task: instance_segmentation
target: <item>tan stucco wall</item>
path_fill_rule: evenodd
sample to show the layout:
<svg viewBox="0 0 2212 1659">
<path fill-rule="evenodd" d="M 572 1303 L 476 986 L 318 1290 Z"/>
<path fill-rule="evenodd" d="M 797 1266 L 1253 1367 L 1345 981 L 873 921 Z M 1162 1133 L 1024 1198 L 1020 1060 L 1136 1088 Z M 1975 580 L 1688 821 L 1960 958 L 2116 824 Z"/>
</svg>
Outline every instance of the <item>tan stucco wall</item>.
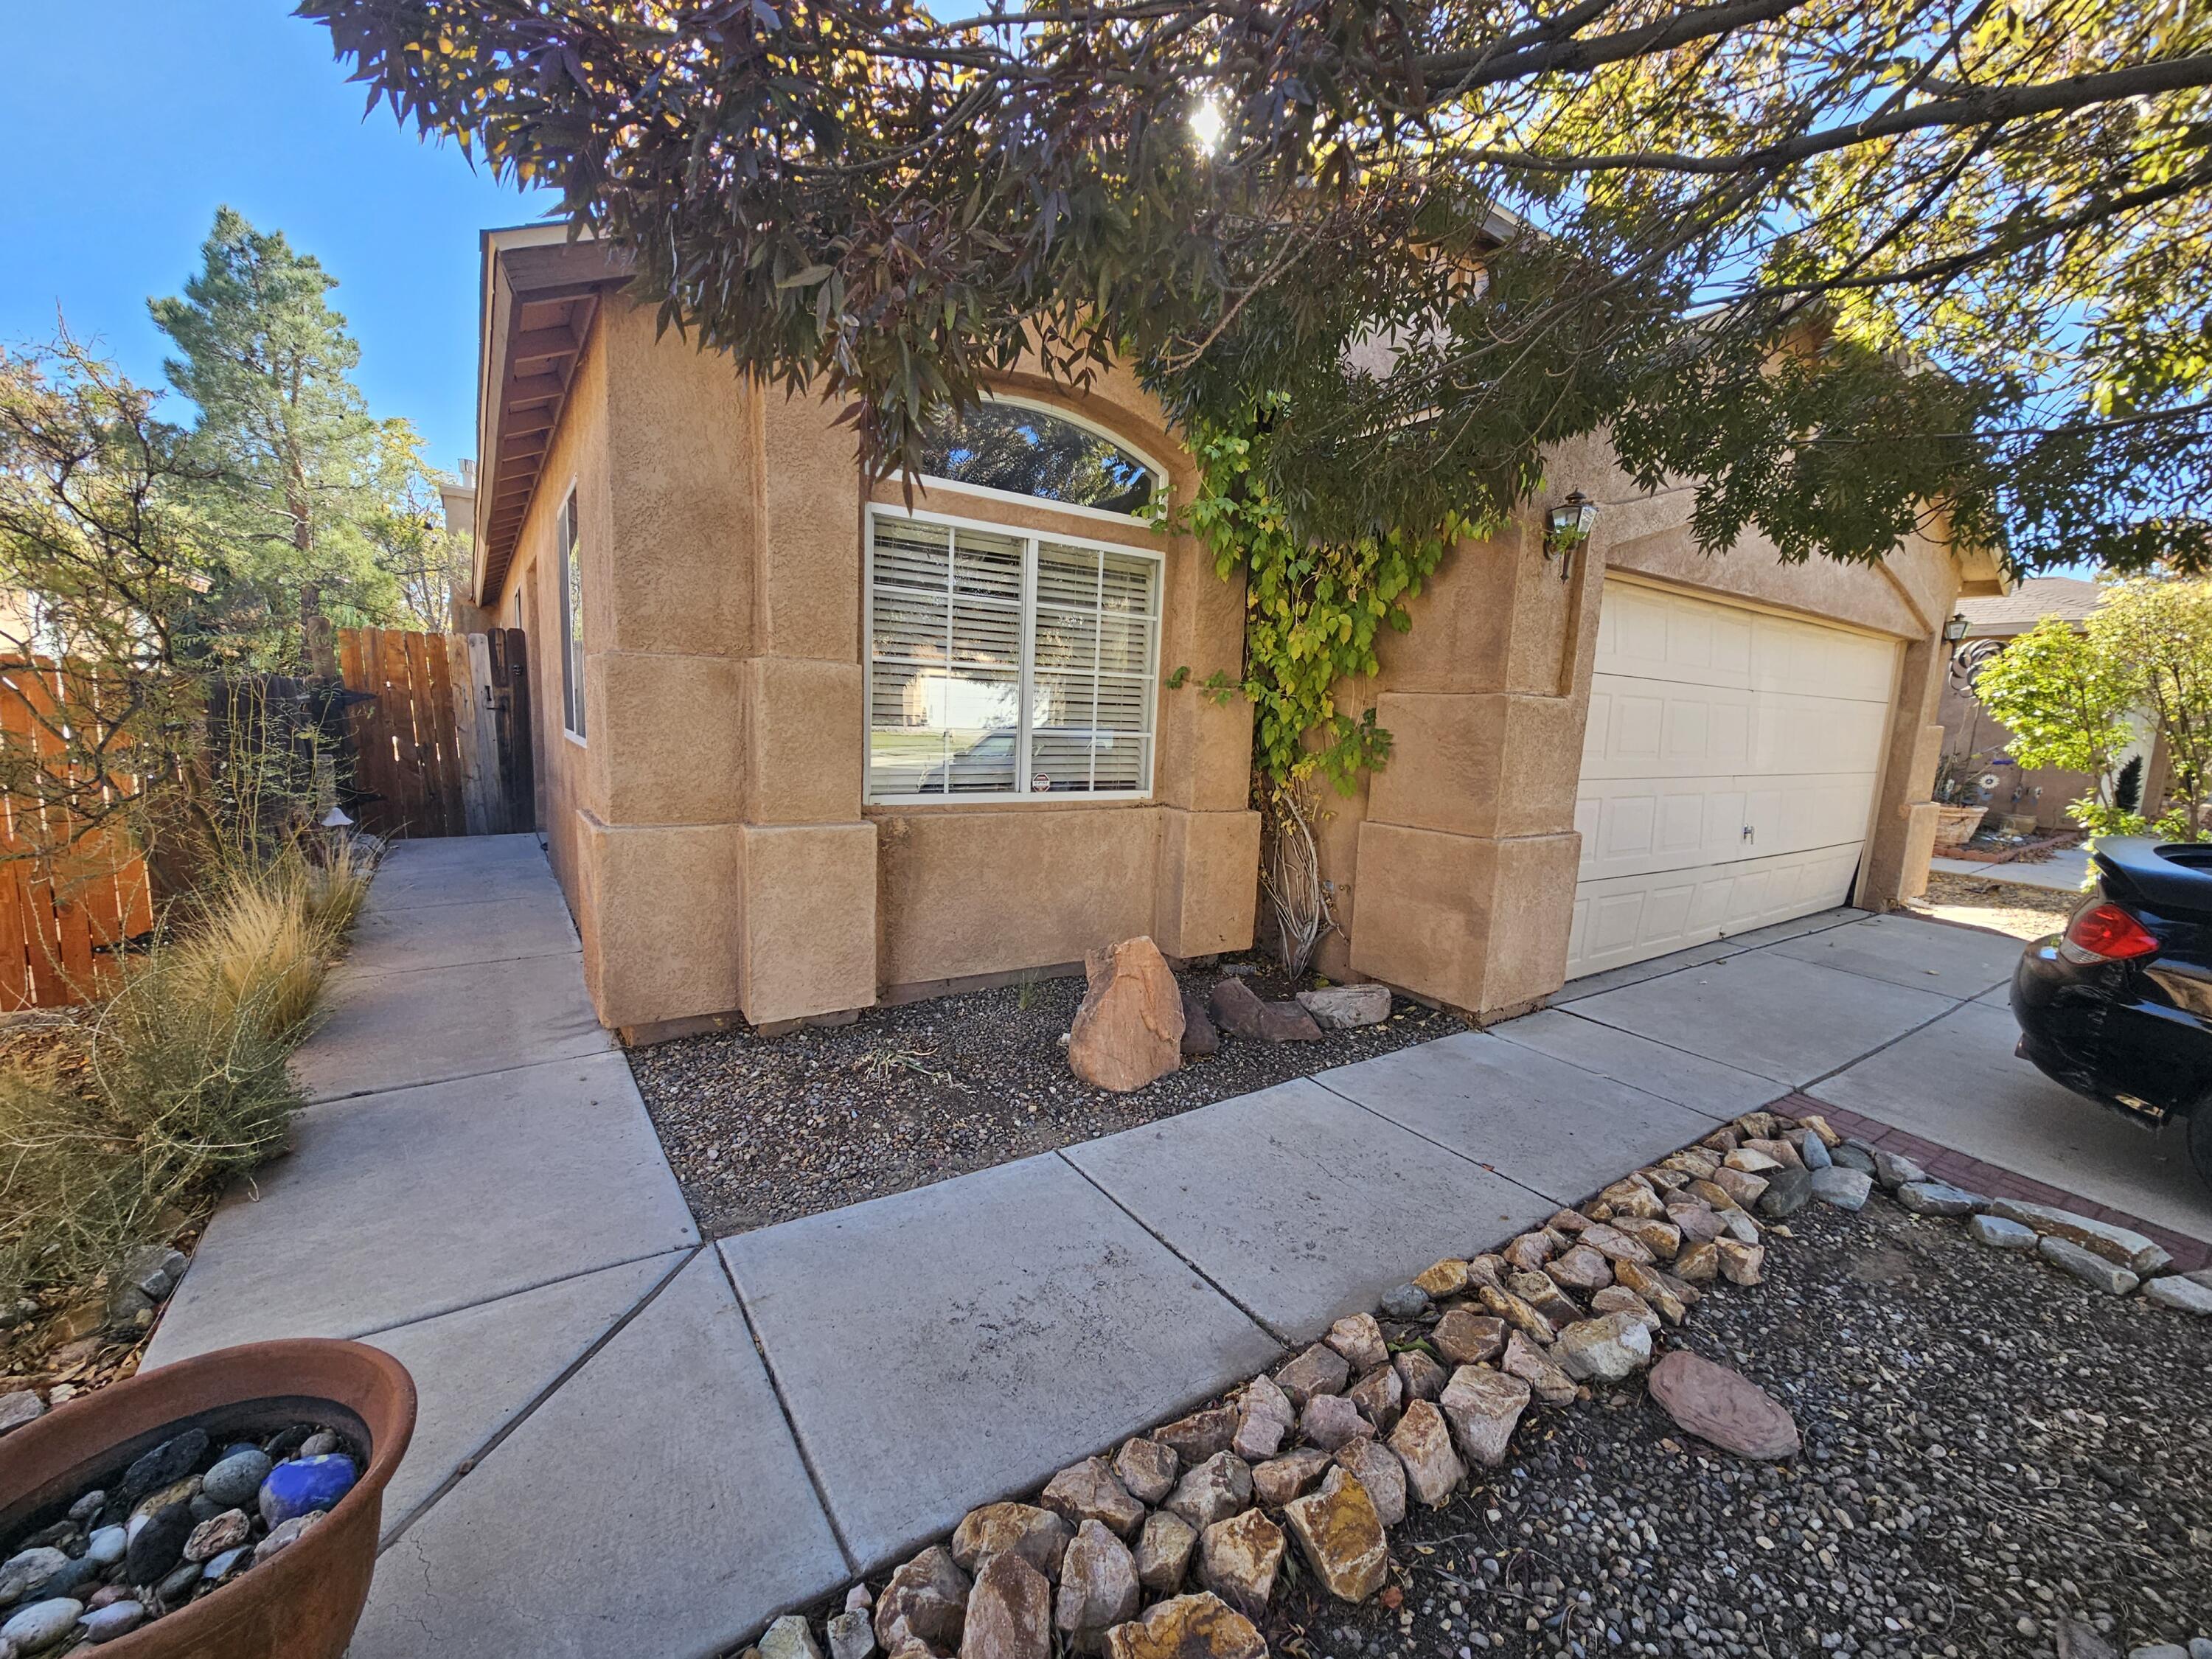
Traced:
<svg viewBox="0 0 2212 1659">
<path fill-rule="evenodd" d="M 1580 847 L 1574 816 L 1605 574 L 1612 568 L 1695 591 L 1852 624 L 1905 641 L 1893 726 L 1856 901 L 1879 907 L 1917 894 L 1926 878 L 1927 796 L 1936 750 L 1920 741 L 1932 715 L 1938 630 L 1956 592 L 1957 570 L 1939 544 L 1916 537 L 1881 567 L 1780 563 L 1770 544 L 1749 540 L 1721 556 L 1701 553 L 1690 531 L 1691 491 L 1643 495 L 1599 438 L 1561 447 L 1548 459 L 1547 483 L 1528 510 L 1491 540 L 1456 547 L 1411 606 L 1413 629 L 1382 641 L 1378 676 L 1340 687 L 1340 701 L 1356 714 L 1371 707 L 1395 741 L 1391 763 L 1350 799 L 1325 793 L 1319 834 L 1343 932 L 1324 943 L 1317 966 L 1331 976 L 1380 979 L 1488 1020 L 1532 1006 L 1563 983 Z M 1567 582 L 1541 555 L 1540 509 L 1577 488 L 1601 505 L 1595 532 Z"/>
<path fill-rule="evenodd" d="M 1146 800 L 866 807 L 861 597 L 865 493 L 852 435 L 823 403 L 748 386 L 722 360 L 653 331 L 649 313 L 614 301 L 600 307 L 498 607 L 531 630 L 543 828 L 584 939 L 587 982 L 606 1024 L 646 1030 L 736 1012 L 757 1024 L 836 1014 L 919 987 L 1059 967 L 1116 938 L 1148 932 L 1172 955 L 1206 955 L 1251 943 L 1258 821 L 1246 808 L 1250 711 L 1187 690 L 1159 692 L 1154 789 Z M 939 491 L 922 507 L 1091 539 L 1155 545 L 1164 553 L 1161 669 L 1238 670 L 1243 600 L 1186 541 L 1051 508 Z M 588 742 L 580 745 L 562 732 L 555 514 L 573 476 L 583 526 Z M 1190 467 L 1133 380 L 1116 373 L 1080 397 L 1079 410 L 1168 467 L 1171 489 L 1188 489 Z M 1011 376 L 1006 387 L 1048 402 L 1076 402 L 1032 377 Z"/>
</svg>

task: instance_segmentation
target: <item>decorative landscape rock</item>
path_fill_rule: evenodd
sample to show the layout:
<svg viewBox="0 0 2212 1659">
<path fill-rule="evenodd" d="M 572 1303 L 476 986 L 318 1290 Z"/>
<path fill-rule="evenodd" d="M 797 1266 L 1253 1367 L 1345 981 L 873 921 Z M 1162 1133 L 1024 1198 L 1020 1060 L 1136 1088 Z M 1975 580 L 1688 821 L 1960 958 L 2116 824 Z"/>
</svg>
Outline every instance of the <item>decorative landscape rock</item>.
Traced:
<svg viewBox="0 0 2212 1659">
<path fill-rule="evenodd" d="M 1140 1607 L 1141 1590 L 1135 1562 L 1127 1547 L 1109 1529 L 1094 1521 L 1085 1521 L 1067 1548 L 1060 1580 L 1054 1622 L 1079 1650 L 1088 1651 L 1101 1646 L 1107 1629 L 1133 1618 Z"/>
<path fill-rule="evenodd" d="M 1200 1538 L 1198 1575 L 1202 1586 L 1236 1609 L 1256 1619 L 1265 1612 L 1286 1548 L 1284 1533 L 1261 1510 L 1251 1509 L 1202 1529 Z"/>
<path fill-rule="evenodd" d="M 1362 1313 L 1335 1321 L 1324 1339 L 1325 1344 L 1345 1358 L 1353 1371 L 1363 1374 L 1386 1364 L 1390 1357 L 1382 1331 L 1372 1315 Z"/>
<path fill-rule="evenodd" d="M 876 1644 L 866 1605 L 834 1614 L 825 1623 L 830 1659 L 871 1659 L 876 1650 Z"/>
<path fill-rule="evenodd" d="M 1106 1659 L 1267 1659 L 1267 1647 L 1251 1621 L 1210 1593 L 1174 1597 L 1147 1610 L 1139 1619 L 1115 1627 L 1107 1634 Z"/>
<path fill-rule="evenodd" d="M 1623 1261 L 1648 1266 L 1655 1260 L 1649 1248 L 1609 1224 L 1595 1224 L 1587 1228 L 1581 1236 L 1581 1243 L 1598 1251 L 1616 1267 Z"/>
<path fill-rule="evenodd" d="M 1650 1395 L 1683 1430 L 1720 1448 L 1751 1458 L 1771 1461 L 1796 1455 L 1802 1443 L 1791 1414 L 1763 1389 L 1740 1373 L 1683 1348 L 1664 1354 L 1648 1376 Z"/>
<path fill-rule="evenodd" d="M 1677 1227 L 1685 1239 L 1697 1243 L 1708 1243 L 1723 1236 L 1727 1231 L 1726 1224 L 1711 1206 L 1692 1198 L 1668 1206 L 1668 1217 Z"/>
<path fill-rule="evenodd" d="M 1655 1271 L 1632 1262 L 1616 1263 L 1616 1285 L 1637 1295 L 1661 1316 L 1667 1323 L 1680 1325 L 1686 1316 L 1686 1304 Z"/>
<path fill-rule="evenodd" d="M 1390 1017 L 1391 994 L 1387 987 L 1375 982 L 1297 991 L 1296 999 L 1322 1031 L 1340 1030 L 1382 1024 Z"/>
<path fill-rule="evenodd" d="M 1350 1366 L 1341 1355 L 1323 1344 L 1313 1344 L 1275 1373 L 1275 1381 L 1294 1406 L 1303 1408 L 1314 1396 L 1340 1394 L 1350 1379 Z"/>
<path fill-rule="evenodd" d="M 1994 1214 L 1980 1213 L 1968 1219 L 1968 1231 L 1978 1242 L 1995 1249 L 2033 1252 L 2038 1246 L 2039 1236 L 2033 1228 Z"/>
<path fill-rule="evenodd" d="M 1375 1433 L 1374 1426 L 1362 1415 L 1356 1404 L 1344 1395 L 1318 1395 L 1309 1401 L 1300 1419 L 1300 1431 L 1310 1443 L 1331 1452 L 1352 1439 Z"/>
<path fill-rule="evenodd" d="M 1209 1007 L 1214 1020 L 1224 1030 L 1245 1040 L 1276 1042 L 1319 1040 L 1322 1032 L 1310 1015 L 1295 1002 L 1264 1002 L 1241 979 L 1224 978 L 1216 983 L 1210 994 Z"/>
<path fill-rule="evenodd" d="M 1700 1243 L 1691 1246 L 1680 1254 L 1674 1264 L 1674 1271 L 1678 1277 L 1689 1283 L 1697 1284 L 1710 1282 L 1719 1273 L 1719 1256 L 1717 1243 Z"/>
<path fill-rule="evenodd" d="M 1592 1312 L 1598 1314 L 1620 1312 L 1631 1315 L 1644 1326 L 1647 1331 L 1656 1335 L 1662 1328 L 1662 1318 L 1642 1297 L 1626 1287 L 1615 1285 L 1597 1292 L 1592 1298 Z"/>
<path fill-rule="evenodd" d="M 1440 1298 L 1462 1294 L 1468 1290 L 1469 1282 L 1468 1264 L 1463 1260 L 1448 1258 L 1434 1264 L 1410 1282 L 1427 1297 Z"/>
<path fill-rule="evenodd" d="M 1577 1396 L 1576 1382 L 1546 1352 L 1516 1331 L 1508 1340 L 1498 1367 L 1507 1374 L 1527 1382 L 1536 1398 L 1549 1405 L 1562 1406 L 1570 1403 Z"/>
<path fill-rule="evenodd" d="M 1872 1190 L 1873 1178 L 1870 1172 L 1845 1165 L 1839 1160 L 1834 1165 L 1813 1171 L 1810 1190 L 1814 1197 L 1832 1206 L 1853 1212 L 1863 1209 Z"/>
<path fill-rule="evenodd" d="M 1553 1242 L 1545 1232 L 1539 1231 L 1519 1235 L 1507 1244 L 1501 1254 L 1509 1265 L 1519 1272 L 1530 1273 L 1540 1271 L 1553 1253 Z"/>
<path fill-rule="evenodd" d="M 1484 1366 L 1465 1365 L 1457 1370 L 1437 1404 L 1449 1423 L 1459 1449 L 1471 1462 L 1493 1468 L 1502 1466 L 1514 1427 L 1530 1401 L 1531 1391 L 1527 1382 Z"/>
<path fill-rule="evenodd" d="M 1545 1264 L 1543 1271 L 1561 1288 L 1588 1292 L 1603 1288 L 1613 1282 L 1612 1268 L 1602 1253 L 1588 1245 L 1579 1243 Z"/>
<path fill-rule="evenodd" d="M 1407 1401 L 1433 1401 L 1440 1395 L 1448 1380 L 1448 1373 L 1436 1360 L 1417 1350 L 1395 1355 L 1392 1363 L 1403 1384 Z"/>
<path fill-rule="evenodd" d="M 1069 1522 L 1051 1510 L 1019 1503 L 997 1503 L 969 1511 L 954 1532 L 951 1547 L 953 1559 L 959 1567 L 972 1575 L 990 1556 L 1010 1550 L 1019 1554 L 1049 1579 L 1057 1577 L 1072 1535 Z"/>
<path fill-rule="evenodd" d="M 2053 1207 L 2008 1199 L 1992 1200 L 1989 1212 L 2033 1228 L 2040 1236 L 2056 1237 L 2103 1256 L 2141 1275 L 2155 1273 L 2171 1265 L 2171 1255 L 2154 1241 L 2134 1231 Z"/>
<path fill-rule="evenodd" d="M 1094 1456 L 1060 1472 L 1047 1486 L 1039 1501 L 1075 1527 L 1090 1519 L 1098 1521 L 1121 1537 L 1130 1537 L 1142 1521 L 1146 1509 L 1121 1484 L 1104 1459 Z"/>
<path fill-rule="evenodd" d="M 211 1501 L 225 1508 L 243 1508 L 256 1501 L 262 1484 L 272 1468 L 271 1458 L 257 1448 L 246 1447 L 226 1454 L 203 1477 L 201 1492 Z"/>
<path fill-rule="evenodd" d="M 793 1614 L 781 1617 L 774 1621 L 760 1638 L 758 1648 L 762 1659 L 822 1659 L 821 1650 L 814 1640 L 806 1620 L 803 1616 Z"/>
<path fill-rule="evenodd" d="M 1555 1337 L 1555 1329 L 1547 1318 L 1522 1297 L 1486 1285 L 1478 1289 L 1478 1300 L 1491 1314 L 1538 1341 L 1547 1344 Z"/>
<path fill-rule="evenodd" d="M 7 1644 L 7 1650 L 25 1655 L 37 1653 L 60 1642 L 73 1629 L 84 1610 L 83 1604 L 71 1598 L 53 1598 L 33 1602 L 19 1608 L 0 1626 L 0 1644 Z"/>
<path fill-rule="evenodd" d="M 1419 1317 L 1427 1312 L 1430 1304 L 1429 1294 L 1419 1285 L 1409 1281 L 1384 1291 L 1377 1304 L 1384 1315 L 1395 1320 L 1411 1320 Z"/>
<path fill-rule="evenodd" d="M 1651 1336 L 1642 1322 L 1631 1314 L 1614 1311 L 1571 1324 L 1564 1329 L 1552 1352 L 1560 1369 L 1574 1378 L 1607 1383 L 1620 1382 L 1650 1363 L 1652 1353 Z"/>
<path fill-rule="evenodd" d="M 1362 1439 L 1339 1449 L 1334 1459 L 1336 1465 L 1353 1476 L 1364 1489 L 1385 1528 L 1401 1523 L 1407 1510 L 1407 1491 L 1405 1468 L 1393 1451 L 1376 1440 Z"/>
<path fill-rule="evenodd" d="M 1126 1442 L 1115 1455 L 1114 1473 L 1130 1494 L 1146 1504 L 1158 1505 L 1171 1491 L 1179 1471 L 1179 1459 L 1170 1448 L 1155 1440 L 1139 1436 Z"/>
<path fill-rule="evenodd" d="M 1730 1283 L 1748 1287 L 1762 1282 L 1765 1246 L 1745 1244 L 1731 1239 L 1718 1242 L 1714 1247 L 1717 1252 L 1721 1273 Z"/>
<path fill-rule="evenodd" d="M 2043 1258 L 2079 1280 L 2108 1294 L 2124 1296 L 2135 1291 L 2141 1280 L 2136 1273 L 2092 1250 L 2057 1235 L 2046 1235 L 2040 1238 L 2038 1249 Z"/>
<path fill-rule="evenodd" d="M 1336 1599 L 1351 1603 L 1362 1602 L 1381 1588 L 1387 1576 L 1388 1548 L 1383 1522 L 1363 1484 L 1343 1469 L 1333 1470 L 1319 1491 L 1286 1506 L 1285 1518 L 1303 1553 L 1324 1588 Z"/>
<path fill-rule="evenodd" d="M 1765 1177 L 1724 1166 L 1715 1171 L 1711 1183 L 1733 1200 L 1738 1207 L 1748 1207 L 1756 1203 L 1770 1185 Z"/>
<path fill-rule="evenodd" d="M 1917 1213 L 1947 1218 L 1968 1216 L 1985 1206 L 1985 1200 L 1950 1183 L 1932 1180 L 1904 1182 L 1897 1190 L 1898 1200 L 1907 1209 Z"/>
<path fill-rule="evenodd" d="M 45 1414 L 46 1406 L 36 1391 L 27 1389 L 0 1394 L 0 1436 L 3 1436 L 35 1420 Z"/>
<path fill-rule="evenodd" d="M 1314 1447 L 1304 1447 L 1255 1467 L 1252 1472 L 1253 1493 L 1261 1504 L 1277 1509 L 1300 1496 L 1318 1481 L 1334 1461 L 1330 1453 Z"/>
<path fill-rule="evenodd" d="M 1443 1361 L 1453 1365 L 1480 1363 L 1496 1356 L 1504 1346 L 1507 1328 L 1503 1321 L 1494 1316 L 1476 1314 L 1464 1306 L 1448 1309 L 1429 1336 Z M 1433 1393 L 1410 1389 L 1409 1392 L 1431 1399 L 1441 1391 L 1444 1380 L 1440 1375 Z M 1410 1356 L 1400 1355 L 1401 1361 Z"/>
<path fill-rule="evenodd" d="M 1253 1464 L 1275 1455 L 1294 1425 L 1294 1419 L 1289 1420 L 1248 1407 L 1241 1413 L 1238 1427 L 1230 1449 L 1238 1456 Z"/>
<path fill-rule="evenodd" d="M 2164 1276 L 2149 1279 L 2143 1284 L 2143 1293 L 2146 1300 L 2160 1306 L 2202 1316 L 2212 1317 L 2212 1289 L 2191 1279 L 2177 1276 Z"/>
<path fill-rule="evenodd" d="M 1776 1168 L 1767 1178 L 1767 1188 L 1758 1199 L 1758 1208 L 1760 1214 L 1777 1218 L 1786 1218 L 1800 1210 L 1812 1195 L 1812 1174 L 1801 1166 Z"/>
<path fill-rule="evenodd" d="M 1681 1233 L 1671 1222 L 1659 1219 L 1630 1217 L 1617 1217 L 1613 1224 L 1615 1229 L 1645 1247 L 1655 1261 L 1672 1260 L 1680 1247 Z"/>
<path fill-rule="evenodd" d="M 1164 1510 L 1150 1513 L 1141 1529 L 1133 1558 L 1141 1586 L 1155 1594 L 1166 1595 L 1180 1589 L 1198 1543 L 1198 1532 L 1178 1516 Z"/>
<path fill-rule="evenodd" d="M 1376 1432 L 1386 1434 L 1399 1419 L 1405 1399 L 1403 1384 L 1395 1368 L 1382 1364 L 1355 1382 L 1345 1396 Z"/>
<path fill-rule="evenodd" d="M 1016 1553 L 1006 1553 L 992 1557 L 977 1573 L 969 1598 L 959 1659 L 1049 1659 L 1051 1646 L 1051 1589 L 1044 1576 Z"/>
<path fill-rule="evenodd" d="M 1831 1142 L 1829 1148 L 1832 1165 L 1866 1174 L 1871 1179 L 1875 1173 L 1874 1149 L 1864 1143 L 1855 1139 L 1846 1139 L 1840 1142 Z"/>
<path fill-rule="evenodd" d="M 1185 1024 L 1179 1049 L 1184 1057 L 1206 1057 L 1218 1053 L 1221 1036 L 1213 1024 L 1205 1001 L 1193 990 L 1185 988 L 1180 994 Z"/>
<path fill-rule="evenodd" d="M 1073 1021 L 1067 1054 L 1070 1068 L 1086 1083 L 1116 1092 L 1127 1092 L 1142 1087 L 1180 1066 L 1184 1021 L 1181 991 L 1163 956 L 1150 937 L 1138 937 L 1085 955 L 1087 990 Z"/>
<path fill-rule="evenodd" d="M 358 1479 L 357 1468 L 352 1457 L 335 1453 L 289 1460 L 275 1464 L 262 1484 L 258 1499 L 262 1520 L 272 1528 L 290 1519 L 316 1510 L 329 1510 L 350 1490 Z"/>
<path fill-rule="evenodd" d="M 875 1606 L 874 1630 L 879 1644 L 889 1653 L 895 1653 L 902 1640 L 911 1638 L 945 1650 L 960 1644 L 971 1583 L 948 1549 L 934 1545 L 896 1569 Z"/>
<path fill-rule="evenodd" d="M 1188 1522 L 1202 1537 L 1206 1528 L 1243 1510 L 1251 1502 L 1252 1485 L 1249 1466 L 1231 1454 L 1221 1453 L 1185 1473 L 1164 1506 Z"/>
<path fill-rule="evenodd" d="M 1894 1191 L 1905 1184 L 1924 1182 L 1929 1178 L 1924 1168 L 1906 1155 L 1875 1148 L 1872 1152 L 1874 1174 L 1878 1183 L 1887 1190 Z"/>
<path fill-rule="evenodd" d="M 1408 1490 L 1415 1499 L 1433 1509 L 1446 1504 L 1467 1475 L 1466 1467 L 1455 1452 L 1448 1423 L 1438 1405 L 1425 1399 L 1411 1403 L 1389 1437 L 1389 1449 L 1398 1457 L 1405 1471 Z"/>
<path fill-rule="evenodd" d="M 1508 1279 L 1508 1291 L 1530 1306 L 1555 1328 L 1580 1316 L 1582 1309 L 1552 1280 L 1541 1273 L 1516 1273 Z"/>
<path fill-rule="evenodd" d="M 1189 1468 L 1230 1448 L 1238 1425 L 1239 1413 L 1233 1407 L 1216 1407 L 1195 1412 L 1171 1424 L 1152 1430 L 1149 1437 L 1173 1450 L 1183 1468 Z"/>
</svg>

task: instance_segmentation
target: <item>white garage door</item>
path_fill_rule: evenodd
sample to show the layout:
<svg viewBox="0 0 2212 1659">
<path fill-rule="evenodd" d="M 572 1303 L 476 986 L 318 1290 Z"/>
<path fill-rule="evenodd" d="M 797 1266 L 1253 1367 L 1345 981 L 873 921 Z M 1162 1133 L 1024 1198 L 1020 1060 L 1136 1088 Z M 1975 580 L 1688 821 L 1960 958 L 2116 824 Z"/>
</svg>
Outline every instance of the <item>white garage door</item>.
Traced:
<svg viewBox="0 0 2212 1659">
<path fill-rule="evenodd" d="M 1893 694 L 1898 642 L 1614 578 L 1607 581 L 1576 815 L 1583 841 L 1567 975 L 1586 975 L 1845 902 L 1868 832 Z"/>
</svg>

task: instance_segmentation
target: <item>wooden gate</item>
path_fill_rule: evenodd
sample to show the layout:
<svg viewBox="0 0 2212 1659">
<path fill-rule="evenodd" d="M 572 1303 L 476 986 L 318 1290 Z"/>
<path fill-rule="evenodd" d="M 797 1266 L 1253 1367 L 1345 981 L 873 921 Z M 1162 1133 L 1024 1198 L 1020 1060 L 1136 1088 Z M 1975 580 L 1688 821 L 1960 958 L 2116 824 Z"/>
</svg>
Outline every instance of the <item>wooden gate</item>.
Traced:
<svg viewBox="0 0 2212 1659">
<path fill-rule="evenodd" d="M 385 836 L 422 837 L 520 832 L 535 828 L 526 648 L 521 629 L 497 629 L 466 635 L 359 628 L 337 631 L 337 648 L 343 684 L 362 697 L 349 712 L 354 815 L 365 829 Z"/>
<path fill-rule="evenodd" d="M 94 994 L 118 962 L 118 946 L 153 928 L 154 916 L 149 869 L 120 824 L 84 827 L 85 821 L 50 799 L 41 801 L 0 793 L 0 1012 L 71 1005 Z M 70 690 L 63 684 L 70 669 L 48 659 L 0 661 L 0 740 L 32 754 L 55 755 L 64 745 L 58 726 Z M 88 777 L 95 793 L 105 793 L 113 774 Z"/>
</svg>

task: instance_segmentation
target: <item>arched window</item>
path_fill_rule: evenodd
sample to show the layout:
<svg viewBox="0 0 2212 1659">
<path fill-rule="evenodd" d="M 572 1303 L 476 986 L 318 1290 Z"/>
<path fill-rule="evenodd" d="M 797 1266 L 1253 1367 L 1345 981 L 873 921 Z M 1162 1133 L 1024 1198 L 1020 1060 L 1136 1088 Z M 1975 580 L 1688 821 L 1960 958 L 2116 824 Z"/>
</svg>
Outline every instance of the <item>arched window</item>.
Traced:
<svg viewBox="0 0 2212 1659">
<path fill-rule="evenodd" d="M 956 484 L 1042 499 L 1113 514 L 1139 514 L 1154 501 L 1162 483 L 1158 471 L 1139 455 L 1085 424 L 1033 405 L 992 399 L 963 416 L 943 418 L 925 441 L 923 473 Z"/>
</svg>

